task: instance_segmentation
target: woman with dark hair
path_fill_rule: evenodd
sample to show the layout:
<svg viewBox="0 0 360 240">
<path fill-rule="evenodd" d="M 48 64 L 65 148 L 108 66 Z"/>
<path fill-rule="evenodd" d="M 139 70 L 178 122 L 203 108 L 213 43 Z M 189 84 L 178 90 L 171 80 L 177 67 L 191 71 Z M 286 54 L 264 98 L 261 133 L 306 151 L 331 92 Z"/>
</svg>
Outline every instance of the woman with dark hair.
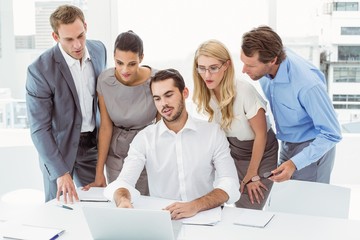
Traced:
<svg viewBox="0 0 360 240">
<path fill-rule="evenodd" d="M 146 65 L 140 65 L 144 57 L 143 48 L 143 42 L 139 36 L 130 30 L 119 34 L 115 41 L 114 54 L 115 68 L 110 68 L 106 70 L 99 76 L 97 86 L 97 92 L 99 100 L 100 115 L 101 119 L 98 143 L 98 159 L 95 182 L 92 183 L 87 187 L 96 186 L 106 187 L 106 182 L 104 174 L 104 166 L 106 165 L 107 182 L 111 183 L 117 178 L 121 170 L 131 142 L 138 132 L 156 120 L 157 112 L 149 86 L 150 79 L 157 71 Z M 144 169 L 137 183 L 136 188 L 144 195 L 148 195 L 147 175 Z"/>
</svg>

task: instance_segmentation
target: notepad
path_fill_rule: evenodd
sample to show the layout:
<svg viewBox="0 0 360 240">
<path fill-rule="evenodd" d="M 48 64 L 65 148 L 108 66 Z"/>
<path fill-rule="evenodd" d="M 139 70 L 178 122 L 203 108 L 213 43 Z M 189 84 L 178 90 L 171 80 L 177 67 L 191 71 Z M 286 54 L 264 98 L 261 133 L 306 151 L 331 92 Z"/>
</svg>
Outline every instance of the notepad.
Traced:
<svg viewBox="0 0 360 240">
<path fill-rule="evenodd" d="M 205 211 L 199 212 L 194 216 L 193 217 L 185 218 L 181 220 L 183 224 L 200 225 L 214 226 L 215 225 L 219 222 L 221 221 L 221 207 L 215 207 L 217 208 L 210 209 Z"/>
<path fill-rule="evenodd" d="M 263 228 L 271 221 L 275 214 L 273 213 L 262 211 L 252 210 L 248 210 L 240 213 L 237 217 L 234 222 L 234 224 L 252 227 L 256 227 Z"/>
<path fill-rule="evenodd" d="M 12 223 L 8 222 L 10 223 L 6 223 L 6 226 L 3 226 L 3 231 L 2 236 L 5 238 L 14 239 L 39 240 L 52 240 L 57 238 L 65 232 L 65 230 L 56 228 L 47 227 L 31 225 Z"/>
<path fill-rule="evenodd" d="M 217 207 L 217 208 L 210 209 L 205 211 L 199 212 L 194 216 L 193 217 L 185 218 L 176 221 L 181 222 L 184 224 L 199 225 L 205 225 L 212 226 L 216 224 L 220 221 L 221 221 L 221 215 L 222 211 L 221 207 Z M 174 200 L 154 197 L 144 196 L 139 196 L 134 202 L 133 204 L 134 208 L 143 209 L 163 209 L 171 204 L 175 202 L 178 202 L 178 200 Z"/>
</svg>

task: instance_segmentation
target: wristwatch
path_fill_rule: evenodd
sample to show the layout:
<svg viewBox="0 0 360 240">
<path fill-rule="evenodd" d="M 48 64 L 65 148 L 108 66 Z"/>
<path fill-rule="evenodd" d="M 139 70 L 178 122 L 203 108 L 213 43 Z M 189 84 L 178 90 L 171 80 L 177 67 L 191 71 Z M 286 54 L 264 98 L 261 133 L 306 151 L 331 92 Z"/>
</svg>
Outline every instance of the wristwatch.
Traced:
<svg viewBox="0 0 360 240">
<path fill-rule="evenodd" d="M 250 180 L 245 183 L 246 184 L 248 184 L 250 182 L 255 182 L 260 180 L 260 176 L 258 175 L 254 175 L 256 176 L 253 176 Z"/>
</svg>

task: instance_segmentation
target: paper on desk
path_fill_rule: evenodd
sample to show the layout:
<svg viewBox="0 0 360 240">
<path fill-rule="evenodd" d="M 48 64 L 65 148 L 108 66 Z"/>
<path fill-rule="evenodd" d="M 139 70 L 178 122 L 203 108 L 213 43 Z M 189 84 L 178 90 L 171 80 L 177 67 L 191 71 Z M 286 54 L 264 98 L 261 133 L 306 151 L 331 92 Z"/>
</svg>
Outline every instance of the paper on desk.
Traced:
<svg viewBox="0 0 360 240">
<path fill-rule="evenodd" d="M 214 225 L 218 222 L 221 221 L 221 206 L 216 208 L 205 211 L 200 212 L 194 216 L 192 217 L 180 220 L 183 224 L 209 225 Z M 135 200 L 133 204 L 134 208 L 145 209 L 163 209 L 171 204 L 175 202 L 178 202 L 178 200 L 165 199 L 161 198 L 145 196 L 141 196 Z"/>
<path fill-rule="evenodd" d="M 87 191 L 81 190 L 81 188 L 78 188 L 77 191 L 80 201 L 97 202 L 106 202 L 110 201 L 104 196 L 104 188 L 102 187 L 92 187 Z"/>
<path fill-rule="evenodd" d="M 212 226 L 216 224 L 220 221 L 221 221 L 221 207 L 217 207 L 217 208 L 210 209 L 205 211 L 202 211 L 196 214 L 195 216 L 184 219 L 182 221 L 183 224 L 205 225 L 210 225 Z"/>
<path fill-rule="evenodd" d="M 28 225 L 11 222 L 6 222 L 3 226 L 1 235 L 5 238 L 16 239 L 37 240 L 47 240 L 54 239 L 63 234 L 65 230 L 61 229 L 45 227 L 41 226 Z"/>
<path fill-rule="evenodd" d="M 271 220 L 274 216 L 274 214 L 269 212 L 264 211 L 252 210 L 246 210 L 248 211 L 241 212 L 237 217 L 234 222 L 234 224 L 236 224 L 246 226 L 264 228 Z"/>
<path fill-rule="evenodd" d="M 140 196 L 136 198 L 135 197 L 133 204 L 134 208 L 141 209 L 155 209 L 155 210 L 159 209 L 163 209 L 175 202 L 178 202 L 178 200 L 174 200 L 161 198 L 146 196 Z"/>
</svg>

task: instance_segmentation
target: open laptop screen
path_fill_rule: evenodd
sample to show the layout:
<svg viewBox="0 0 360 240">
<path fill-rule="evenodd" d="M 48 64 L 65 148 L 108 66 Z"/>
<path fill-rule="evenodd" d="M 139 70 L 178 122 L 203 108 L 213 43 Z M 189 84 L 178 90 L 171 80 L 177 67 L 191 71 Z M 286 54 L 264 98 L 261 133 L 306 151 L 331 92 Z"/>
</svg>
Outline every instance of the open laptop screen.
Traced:
<svg viewBox="0 0 360 240">
<path fill-rule="evenodd" d="M 163 210 L 136 209 L 113 208 L 90 206 L 83 206 L 83 212 L 89 227 L 91 233 L 94 239 L 127 239 L 125 240 L 135 239 L 174 240 L 175 238 L 171 219 L 169 211 Z"/>
</svg>

